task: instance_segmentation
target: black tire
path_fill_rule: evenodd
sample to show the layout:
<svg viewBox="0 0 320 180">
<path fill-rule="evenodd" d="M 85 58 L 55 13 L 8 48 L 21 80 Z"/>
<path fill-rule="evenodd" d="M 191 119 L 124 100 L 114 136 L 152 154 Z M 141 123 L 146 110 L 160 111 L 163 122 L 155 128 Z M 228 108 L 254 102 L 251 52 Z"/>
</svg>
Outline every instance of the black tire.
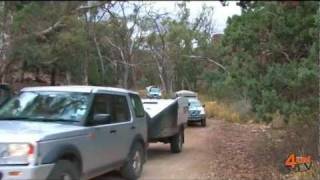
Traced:
<svg viewBox="0 0 320 180">
<path fill-rule="evenodd" d="M 206 118 L 205 118 L 201 120 L 201 126 L 205 127 L 206 125 Z"/>
<path fill-rule="evenodd" d="M 171 138 L 171 143 L 170 141 L 171 148 L 171 152 L 174 153 L 180 153 L 182 151 L 184 138 L 184 131 L 182 130 L 180 130 L 176 135 Z"/>
<path fill-rule="evenodd" d="M 49 175 L 47 179 L 50 180 L 66 180 L 64 179 L 79 180 L 80 178 L 80 174 L 79 169 L 77 169 L 76 165 L 70 161 L 66 160 L 59 160 L 55 165 L 53 169 Z"/>
<path fill-rule="evenodd" d="M 142 171 L 143 171 L 144 157 L 145 156 L 143 146 L 140 144 L 142 143 L 135 143 L 129 154 L 129 158 L 123 166 L 123 167 L 120 168 L 120 172 L 123 177 L 129 180 L 134 180 L 138 179 L 141 175 Z"/>
</svg>

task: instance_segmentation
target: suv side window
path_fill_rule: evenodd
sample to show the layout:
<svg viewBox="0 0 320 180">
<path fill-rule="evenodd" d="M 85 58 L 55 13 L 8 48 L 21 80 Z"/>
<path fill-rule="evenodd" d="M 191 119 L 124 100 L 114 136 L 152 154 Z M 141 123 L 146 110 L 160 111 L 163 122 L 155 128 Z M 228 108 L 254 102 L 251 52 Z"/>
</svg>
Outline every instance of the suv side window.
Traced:
<svg viewBox="0 0 320 180">
<path fill-rule="evenodd" d="M 110 95 L 106 94 L 95 94 L 92 106 L 90 111 L 89 118 L 89 125 L 95 125 L 92 121 L 95 115 L 98 114 L 110 114 L 111 116 L 111 112 L 110 105 L 111 99 L 112 97 Z"/>
<path fill-rule="evenodd" d="M 125 96 L 117 95 L 111 95 L 112 97 L 112 112 L 111 114 L 113 122 L 114 123 L 129 122 L 131 117 L 130 114 L 130 112 L 126 97 Z"/>
<path fill-rule="evenodd" d="M 130 94 L 130 96 L 131 102 L 135 112 L 137 118 L 138 117 L 144 117 L 145 113 L 141 100 L 138 95 L 132 94 Z"/>
<path fill-rule="evenodd" d="M 110 114 L 111 118 L 111 120 L 110 124 L 125 122 L 131 121 L 130 120 L 130 112 L 127 101 L 126 96 L 117 95 L 103 94 L 95 94 L 92 107 L 89 115 L 89 125 L 95 125 L 91 123 L 90 122 L 96 114 Z"/>
</svg>

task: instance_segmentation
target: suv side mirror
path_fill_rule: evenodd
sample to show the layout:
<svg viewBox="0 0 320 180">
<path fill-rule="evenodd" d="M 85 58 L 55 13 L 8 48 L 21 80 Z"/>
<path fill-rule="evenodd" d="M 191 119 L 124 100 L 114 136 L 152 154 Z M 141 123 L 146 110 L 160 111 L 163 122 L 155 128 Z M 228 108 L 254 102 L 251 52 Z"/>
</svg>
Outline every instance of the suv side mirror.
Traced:
<svg viewBox="0 0 320 180">
<path fill-rule="evenodd" d="M 96 114 L 95 116 L 94 114 L 93 124 L 98 125 L 108 124 L 111 123 L 111 115 L 109 114 Z"/>
</svg>

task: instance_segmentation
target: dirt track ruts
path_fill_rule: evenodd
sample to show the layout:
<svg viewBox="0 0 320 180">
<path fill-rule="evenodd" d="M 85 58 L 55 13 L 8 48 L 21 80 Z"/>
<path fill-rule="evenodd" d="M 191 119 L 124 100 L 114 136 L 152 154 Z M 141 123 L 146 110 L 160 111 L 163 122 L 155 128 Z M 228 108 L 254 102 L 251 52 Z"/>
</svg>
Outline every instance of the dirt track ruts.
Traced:
<svg viewBox="0 0 320 180">
<path fill-rule="evenodd" d="M 148 160 L 144 168 L 141 180 L 164 180 L 173 179 L 181 180 L 208 179 L 213 180 L 217 179 L 221 180 L 246 179 L 258 180 L 261 179 L 273 179 L 266 170 L 267 167 L 259 166 L 256 155 L 257 151 L 256 145 L 263 135 L 263 127 L 260 125 L 244 125 L 229 123 L 224 121 L 211 119 L 207 122 L 208 126 L 204 128 L 195 124 L 188 127 L 185 131 L 185 142 L 182 153 L 176 154 L 171 154 L 169 144 L 156 143 L 150 145 L 148 152 Z M 122 180 L 121 176 L 116 172 L 112 172 L 94 179 L 95 180 L 102 180 L 106 179 L 115 180 Z"/>
</svg>

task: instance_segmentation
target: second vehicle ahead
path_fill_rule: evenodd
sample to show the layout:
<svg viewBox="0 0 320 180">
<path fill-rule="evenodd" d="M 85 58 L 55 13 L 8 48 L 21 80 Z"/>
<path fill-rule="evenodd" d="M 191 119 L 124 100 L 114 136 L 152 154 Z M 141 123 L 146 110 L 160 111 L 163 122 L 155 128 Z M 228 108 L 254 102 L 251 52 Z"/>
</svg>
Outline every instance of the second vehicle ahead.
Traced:
<svg viewBox="0 0 320 180">
<path fill-rule="evenodd" d="M 200 122 L 201 124 L 201 126 L 206 126 L 206 117 L 205 106 L 201 104 L 201 102 L 196 98 L 188 98 L 189 106 L 189 112 L 188 123 L 196 122 Z"/>
<path fill-rule="evenodd" d="M 202 126 L 206 126 L 206 118 L 205 105 L 202 105 L 198 97 L 197 93 L 192 91 L 186 90 L 180 90 L 175 93 L 175 97 L 186 97 L 188 100 L 189 107 L 188 110 L 189 114 L 188 119 L 188 124 L 196 122 L 200 122 Z"/>
<path fill-rule="evenodd" d="M 153 86 L 150 86 L 146 88 L 147 92 L 147 97 L 149 98 L 153 98 L 160 99 L 162 96 L 161 89 L 157 87 Z"/>
</svg>

